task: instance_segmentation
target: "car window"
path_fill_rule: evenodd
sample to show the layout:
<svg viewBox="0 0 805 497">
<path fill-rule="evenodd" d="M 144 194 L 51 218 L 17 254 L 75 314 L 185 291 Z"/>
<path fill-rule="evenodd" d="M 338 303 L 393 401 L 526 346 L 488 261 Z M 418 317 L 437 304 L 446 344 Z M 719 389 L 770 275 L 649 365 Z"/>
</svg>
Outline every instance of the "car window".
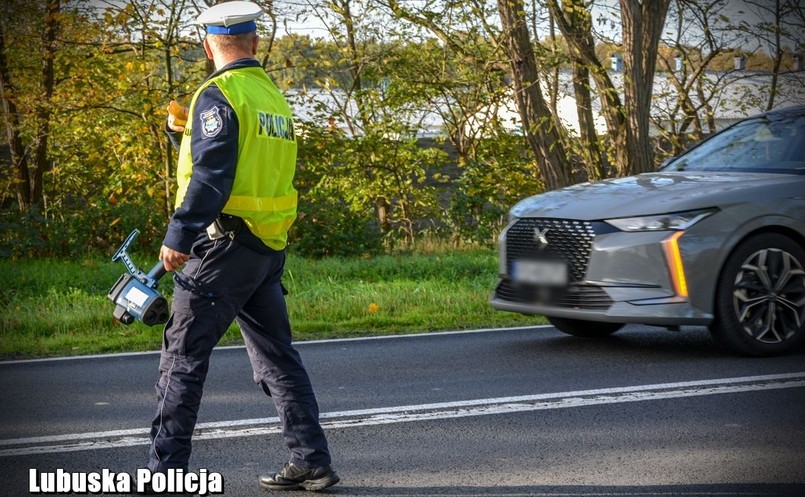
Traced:
<svg viewBox="0 0 805 497">
<path fill-rule="evenodd" d="M 667 164 L 663 170 L 677 170 L 700 171 L 715 170 L 719 171 L 739 169 L 748 171 L 787 172 L 805 173 L 805 116 L 788 116 L 775 118 L 761 117 L 741 122 L 714 136 Z"/>
</svg>

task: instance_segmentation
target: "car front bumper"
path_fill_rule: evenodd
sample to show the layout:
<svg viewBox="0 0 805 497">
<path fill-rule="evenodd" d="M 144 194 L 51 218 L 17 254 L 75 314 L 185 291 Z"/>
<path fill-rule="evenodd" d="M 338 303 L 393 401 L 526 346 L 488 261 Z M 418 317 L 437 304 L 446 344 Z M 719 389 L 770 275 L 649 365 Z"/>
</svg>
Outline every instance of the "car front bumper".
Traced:
<svg viewBox="0 0 805 497">
<path fill-rule="evenodd" d="M 688 295 L 681 294 L 675 281 L 667 247 L 673 232 L 624 232 L 613 229 L 604 223 L 559 220 L 524 218 L 511 223 L 500 237 L 500 277 L 491 300 L 491 305 L 498 310 L 584 320 L 623 323 L 639 323 L 665 326 L 709 324 L 713 318 L 711 311 L 696 305 Z M 568 285 L 563 287 L 543 287 L 519 280 L 514 273 L 519 261 L 544 259 L 566 263 L 570 269 Z M 682 235 L 680 245 L 694 243 L 697 237 Z M 702 262 L 688 258 L 683 265 L 685 269 Z M 693 254 L 695 250 L 686 250 L 682 254 Z"/>
<path fill-rule="evenodd" d="M 565 307 L 535 303 L 526 304 L 509 301 L 493 296 L 491 300 L 492 306 L 499 310 L 525 314 L 604 322 L 623 323 L 636 323 L 663 326 L 698 325 L 708 325 L 713 319 L 713 315 L 696 309 L 688 301 L 680 301 L 669 298 L 664 302 L 656 300 L 639 304 L 627 301 L 621 302 L 613 302 L 606 310 Z"/>
</svg>

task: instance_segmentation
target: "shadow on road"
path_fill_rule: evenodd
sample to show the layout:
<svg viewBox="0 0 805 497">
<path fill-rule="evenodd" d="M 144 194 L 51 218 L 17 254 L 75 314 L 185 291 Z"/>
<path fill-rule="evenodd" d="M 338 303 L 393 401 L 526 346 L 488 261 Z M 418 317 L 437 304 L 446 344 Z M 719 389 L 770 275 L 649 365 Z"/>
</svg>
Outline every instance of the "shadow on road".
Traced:
<svg viewBox="0 0 805 497">
<path fill-rule="evenodd" d="M 713 339 L 706 327 L 683 327 L 678 331 L 670 331 L 660 327 L 642 327 L 635 325 L 628 325 L 612 336 L 597 338 L 574 337 L 549 328 L 534 334 L 532 351 L 544 354 L 554 354 L 569 353 L 575 356 L 581 354 L 614 356 L 639 354 L 643 357 L 670 358 L 679 357 L 689 359 L 709 359 L 730 360 L 742 357 L 717 344 Z M 801 347 L 788 356 L 805 356 L 805 347 Z M 526 352 L 530 349 L 520 342 L 511 346 Z"/>
</svg>

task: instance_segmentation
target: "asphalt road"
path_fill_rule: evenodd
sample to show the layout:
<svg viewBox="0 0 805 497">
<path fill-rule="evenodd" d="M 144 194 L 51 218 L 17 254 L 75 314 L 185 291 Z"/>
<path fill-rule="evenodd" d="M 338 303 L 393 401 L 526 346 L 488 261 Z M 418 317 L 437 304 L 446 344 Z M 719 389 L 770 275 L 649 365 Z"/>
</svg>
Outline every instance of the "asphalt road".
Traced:
<svg viewBox="0 0 805 497">
<path fill-rule="evenodd" d="M 781 358 L 755 359 L 736 357 L 715 347 L 705 328 L 684 328 L 680 333 L 632 325 L 606 340 L 569 337 L 549 327 L 304 343 L 298 345 L 313 381 L 337 470 L 343 481 L 329 493 L 342 496 L 443 496 L 450 495 L 533 496 L 597 495 L 636 496 L 805 496 L 805 351 Z M 145 464 L 148 424 L 155 408 L 156 353 L 73 359 L 0 363 L 0 496 L 29 495 L 29 470 L 81 472 L 133 472 Z M 288 457 L 278 433 L 275 408 L 254 383 L 244 349 L 228 348 L 214 352 L 190 468 L 222 474 L 226 496 L 268 495 L 257 488 L 257 474 L 278 469 Z"/>
</svg>

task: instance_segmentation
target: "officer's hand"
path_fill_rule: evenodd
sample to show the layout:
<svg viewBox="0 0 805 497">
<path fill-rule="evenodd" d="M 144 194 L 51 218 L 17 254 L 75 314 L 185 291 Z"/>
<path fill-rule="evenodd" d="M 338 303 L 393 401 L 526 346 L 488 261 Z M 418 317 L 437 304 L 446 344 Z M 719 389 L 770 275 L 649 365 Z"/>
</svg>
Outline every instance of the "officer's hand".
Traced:
<svg viewBox="0 0 805 497">
<path fill-rule="evenodd" d="M 181 106 L 176 100 L 172 100 L 167 107 L 168 117 L 167 125 L 170 130 L 177 132 L 184 132 L 185 126 L 188 116 L 188 108 Z"/>
<path fill-rule="evenodd" d="M 178 269 L 190 258 L 189 254 L 182 253 L 163 245 L 160 250 L 160 257 L 159 257 L 167 271 L 173 271 Z"/>
<path fill-rule="evenodd" d="M 185 128 L 185 126 L 176 124 L 176 119 L 173 115 L 169 115 L 168 117 L 167 126 L 169 129 L 175 132 L 183 132 Z"/>
</svg>

